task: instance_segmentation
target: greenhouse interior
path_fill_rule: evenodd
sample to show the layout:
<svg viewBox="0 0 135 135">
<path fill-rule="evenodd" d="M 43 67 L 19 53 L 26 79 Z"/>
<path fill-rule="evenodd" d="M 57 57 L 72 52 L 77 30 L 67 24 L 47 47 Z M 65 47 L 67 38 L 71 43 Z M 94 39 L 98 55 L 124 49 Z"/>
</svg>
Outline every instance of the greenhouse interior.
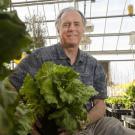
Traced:
<svg viewBox="0 0 135 135">
<path fill-rule="evenodd" d="M 21 71 L 21 66 L 23 69 L 24 63 L 29 62 L 26 58 L 30 56 L 37 59 L 42 54 L 38 54 L 35 56 L 38 49 L 47 48 L 59 43 L 61 40 L 60 29 L 56 28 L 56 20 L 62 9 L 71 8 L 82 13 L 86 21 L 84 33 L 79 43 L 79 49 L 93 58 L 103 67 L 107 94 L 106 98 L 101 98 L 104 102 L 106 106 L 104 116 L 113 117 L 119 120 L 124 128 L 134 130 L 133 134 L 128 133 L 124 135 L 135 135 L 135 0 L 0 0 L 0 80 L 0 135 L 82 135 L 78 133 L 76 134 L 73 133 L 77 128 L 82 129 L 83 124 L 86 128 L 84 113 L 85 114 L 86 109 L 83 107 L 87 100 L 94 104 L 90 97 L 96 97 L 95 88 L 92 81 L 92 88 L 86 85 L 78 79 L 80 75 L 72 69 L 76 69 L 76 65 L 70 65 L 71 69 L 58 62 L 52 63 L 47 63 L 51 54 L 49 56 L 49 51 L 45 51 L 47 58 L 41 69 L 38 72 L 35 66 L 25 77 L 23 76 L 28 69 L 25 71 Z M 34 133 L 35 128 L 33 128 L 38 118 L 42 118 L 45 114 L 47 121 L 53 120 L 58 127 L 64 128 L 63 132 L 69 131 L 69 134 L 56 134 L 52 132 L 48 133 L 46 131 L 53 128 L 48 126 L 47 123 L 43 133 Z M 64 11 L 58 23 L 62 23 L 62 16 L 67 13 L 72 11 Z M 13 85 L 16 81 L 16 87 L 13 86 L 9 78 L 13 79 Z M 106 135 L 122 135 L 117 132 L 116 134 L 103 134 Z M 35 76 L 29 75 L 33 72 L 37 72 Z M 100 135 L 95 133 L 94 133 L 86 135 Z M 17 80 L 17 79 L 23 77 L 23 80 Z M 20 81 L 22 82 L 21 86 L 18 86 Z M 84 90 L 84 93 L 80 92 L 80 89 Z M 15 89 L 19 87 L 19 92 Z M 91 93 L 87 91 L 91 88 Z M 31 68 L 35 64 L 31 62 L 32 63 Z M 96 75 L 100 74 L 100 70 Z M 103 87 L 99 85 L 99 89 Z M 18 78 L 15 76 L 19 74 Z M 87 71 L 91 73 L 93 71 Z"/>
</svg>

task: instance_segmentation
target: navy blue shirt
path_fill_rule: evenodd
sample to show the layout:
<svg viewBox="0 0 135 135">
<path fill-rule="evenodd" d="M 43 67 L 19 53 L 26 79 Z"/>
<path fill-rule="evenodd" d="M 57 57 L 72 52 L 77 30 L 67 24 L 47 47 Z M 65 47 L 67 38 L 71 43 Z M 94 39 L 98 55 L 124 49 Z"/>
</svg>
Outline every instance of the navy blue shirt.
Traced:
<svg viewBox="0 0 135 135">
<path fill-rule="evenodd" d="M 65 54 L 63 48 L 59 45 L 61 44 L 55 44 L 55 45 L 38 49 L 26 57 L 16 68 L 12 74 L 9 78 L 14 87 L 19 90 L 19 89 L 23 83 L 23 80 L 26 74 L 29 73 L 33 76 L 35 75 L 35 74 L 44 62 L 48 61 L 52 61 L 57 64 L 61 64 L 62 65 L 71 67 L 76 71 L 80 73 L 80 79 L 84 84 L 88 85 L 92 85 L 99 93 L 96 97 L 93 98 L 103 99 L 107 97 L 106 86 L 105 74 L 103 69 L 102 65 L 98 63 L 96 59 L 91 56 L 90 57 L 87 53 L 80 50 L 79 51 L 76 62 L 72 65 L 70 64 L 70 60 Z"/>
</svg>

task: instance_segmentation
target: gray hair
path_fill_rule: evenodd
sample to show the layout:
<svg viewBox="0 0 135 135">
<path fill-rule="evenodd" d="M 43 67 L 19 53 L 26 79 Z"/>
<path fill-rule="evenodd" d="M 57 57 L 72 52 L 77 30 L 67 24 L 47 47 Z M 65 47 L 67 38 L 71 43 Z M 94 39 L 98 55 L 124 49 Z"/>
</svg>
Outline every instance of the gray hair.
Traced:
<svg viewBox="0 0 135 135">
<path fill-rule="evenodd" d="M 85 27 L 86 23 L 86 20 L 84 16 L 81 11 L 78 10 L 72 7 L 70 7 L 62 9 L 58 16 L 57 17 L 55 23 L 55 25 L 57 29 L 57 32 L 59 30 L 59 26 L 61 17 L 65 12 L 71 11 L 75 11 L 79 13 L 82 19 L 82 21 Z"/>
</svg>

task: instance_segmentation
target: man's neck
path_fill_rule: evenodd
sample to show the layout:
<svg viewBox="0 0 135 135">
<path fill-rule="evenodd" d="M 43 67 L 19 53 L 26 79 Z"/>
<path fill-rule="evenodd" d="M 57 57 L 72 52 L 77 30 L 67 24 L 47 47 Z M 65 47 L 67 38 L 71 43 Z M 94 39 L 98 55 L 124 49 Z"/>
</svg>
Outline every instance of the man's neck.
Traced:
<svg viewBox="0 0 135 135">
<path fill-rule="evenodd" d="M 73 65 L 75 63 L 77 56 L 78 52 L 78 48 L 64 48 L 64 51 L 67 56 L 70 60 L 70 64 Z"/>
</svg>

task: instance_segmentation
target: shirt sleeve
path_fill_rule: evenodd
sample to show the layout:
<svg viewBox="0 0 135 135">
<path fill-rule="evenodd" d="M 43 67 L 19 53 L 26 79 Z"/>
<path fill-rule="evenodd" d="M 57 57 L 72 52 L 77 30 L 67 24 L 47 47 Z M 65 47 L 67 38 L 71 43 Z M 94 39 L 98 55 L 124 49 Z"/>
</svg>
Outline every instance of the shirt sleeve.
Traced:
<svg viewBox="0 0 135 135">
<path fill-rule="evenodd" d="M 103 99 L 107 98 L 107 89 L 106 80 L 106 76 L 102 65 L 98 63 L 97 64 L 97 65 L 95 69 L 94 80 L 94 82 L 93 87 L 97 90 L 98 94 L 99 95 L 97 95 L 93 98 L 99 99 Z"/>
</svg>

